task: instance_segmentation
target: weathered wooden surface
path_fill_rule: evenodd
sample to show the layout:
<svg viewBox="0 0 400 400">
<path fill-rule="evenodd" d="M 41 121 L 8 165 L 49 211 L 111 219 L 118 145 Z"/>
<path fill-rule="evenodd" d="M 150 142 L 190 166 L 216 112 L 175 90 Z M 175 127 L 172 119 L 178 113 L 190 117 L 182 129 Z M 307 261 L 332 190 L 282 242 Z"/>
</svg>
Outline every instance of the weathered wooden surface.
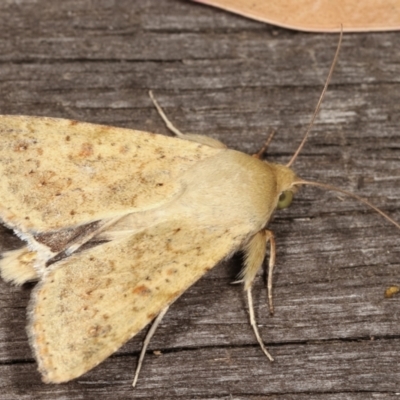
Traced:
<svg viewBox="0 0 400 400">
<path fill-rule="evenodd" d="M 400 297 L 383 298 L 385 287 L 400 283 L 399 231 L 355 201 L 314 188 L 303 188 L 290 209 L 277 214 L 271 226 L 277 236 L 278 258 L 275 280 L 276 316 L 269 317 L 260 273 L 254 291 L 260 330 L 276 361 L 271 365 L 257 346 L 248 322 L 244 294 L 240 287 L 230 285 L 240 265 L 240 257 L 222 263 L 186 292 L 171 308 L 152 341 L 151 350 L 161 350 L 162 356 L 148 355 L 136 390 L 130 386 L 143 334 L 133 339 L 104 363 L 77 380 L 61 385 L 42 385 L 25 334 L 25 311 L 31 288 L 15 288 L 0 282 L 0 399 L 114 399 L 136 398 L 169 399 L 336 399 L 398 399 L 400 388 Z M 2 113 L 62 117 L 163 133 L 168 133 L 146 95 L 152 88 L 171 119 L 181 130 L 211 135 L 244 152 L 256 152 L 271 126 L 279 131 L 270 149 L 270 159 L 285 163 L 294 151 L 312 113 L 334 53 L 338 36 L 299 33 L 276 28 L 186 1 L 173 0 L 99 1 L 66 0 L 62 2 L 10 0 L 0 3 L 0 109 Z M 399 33 L 346 34 L 334 77 L 312 136 L 295 164 L 295 170 L 304 178 L 327 182 L 360 193 L 400 221 L 400 72 Z M 19 242 L 2 228 L 0 250 L 15 248 Z"/>
</svg>

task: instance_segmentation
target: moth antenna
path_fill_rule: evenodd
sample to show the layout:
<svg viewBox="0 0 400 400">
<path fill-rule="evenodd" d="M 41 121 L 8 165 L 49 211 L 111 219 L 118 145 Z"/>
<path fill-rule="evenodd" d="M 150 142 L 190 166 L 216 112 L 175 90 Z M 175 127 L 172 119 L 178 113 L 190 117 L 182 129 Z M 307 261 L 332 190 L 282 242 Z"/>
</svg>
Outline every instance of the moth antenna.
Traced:
<svg viewBox="0 0 400 400">
<path fill-rule="evenodd" d="M 252 155 L 254 157 L 258 159 L 262 159 L 262 158 L 266 152 L 272 140 L 276 133 L 276 130 L 272 129 L 269 134 L 264 144 L 258 152 Z"/>
<path fill-rule="evenodd" d="M 300 180 L 293 183 L 295 185 L 306 185 L 317 186 L 329 190 L 338 192 L 346 195 L 353 198 L 366 205 L 373 210 L 378 213 L 388 221 L 399 229 L 400 229 L 400 224 L 395 221 L 391 217 L 374 205 L 368 201 L 357 195 L 353 193 L 337 187 L 331 185 L 318 182 Z"/>
<path fill-rule="evenodd" d="M 339 53 L 341 46 L 343 34 L 343 27 L 341 26 L 340 36 L 335 54 L 323 89 L 319 98 L 317 105 L 307 129 L 305 134 L 301 142 L 296 151 L 290 160 L 286 165 L 287 167 L 291 167 L 298 155 L 302 149 L 310 133 L 320 109 L 323 100 L 331 79 L 336 63 L 338 59 Z"/>
</svg>

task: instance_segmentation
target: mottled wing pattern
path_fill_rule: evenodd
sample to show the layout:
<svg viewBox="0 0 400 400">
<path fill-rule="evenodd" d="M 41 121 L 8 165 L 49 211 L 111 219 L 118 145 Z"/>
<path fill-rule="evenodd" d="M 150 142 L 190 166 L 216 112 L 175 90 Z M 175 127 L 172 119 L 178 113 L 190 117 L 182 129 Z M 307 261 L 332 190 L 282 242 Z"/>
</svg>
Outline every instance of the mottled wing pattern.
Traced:
<svg viewBox="0 0 400 400">
<path fill-rule="evenodd" d="M 100 363 L 144 327 L 166 306 L 171 303 L 208 270 L 238 247 L 244 238 L 233 228 L 210 226 L 199 229 L 185 218 L 161 223 L 125 238 L 101 245 L 54 264 L 35 289 L 31 302 L 29 331 L 31 341 L 45 382 L 64 382 L 79 376 Z"/>
<path fill-rule="evenodd" d="M 14 116 L 0 116 L 0 220 L 21 234 L 52 231 L 108 218 L 113 218 L 131 212 L 155 208 L 171 201 L 181 190 L 178 178 L 190 166 L 221 151 L 192 142 L 150 133 L 55 118 Z"/>
</svg>

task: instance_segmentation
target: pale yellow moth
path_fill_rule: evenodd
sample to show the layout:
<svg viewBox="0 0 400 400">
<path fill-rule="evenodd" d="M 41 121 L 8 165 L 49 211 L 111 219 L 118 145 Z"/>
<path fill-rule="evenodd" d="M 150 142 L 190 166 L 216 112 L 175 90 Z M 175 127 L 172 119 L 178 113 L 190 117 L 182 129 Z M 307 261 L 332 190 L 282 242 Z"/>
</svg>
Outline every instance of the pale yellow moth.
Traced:
<svg viewBox="0 0 400 400">
<path fill-rule="evenodd" d="M 0 263 L 1 274 L 5 280 L 18 284 L 31 280 L 39 281 L 32 293 L 28 328 L 31 344 L 44 382 L 58 383 L 65 382 L 80 376 L 101 362 L 156 318 L 143 346 L 135 381 L 150 337 L 170 304 L 212 267 L 240 249 L 246 255 L 241 279 L 248 296 L 251 325 L 265 354 L 272 359 L 262 341 L 255 322 L 251 293 L 252 281 L 264 261 L 266 245 L 270 245 L 269 275 L 268 284 L 270 305 L 272 310 L 272 270 L 275 259 L 274 235 L 265 227 L 276 209 L 288 206 L 297 187 L 304 184 L 324 185 L 299 179 L 290 168 L 305 139 L 287 166 L 275 164 L 229 149 L 219 141 L 203 136 L 182 134 L 168 122 L 169 126 L 179 137 L 175 138 L 143 132 L 52 118 L 16 116 L 0 116 L 0 220 L 28 243 L 26 247 L 5 253 Z M 388 216 L 378 211 L 398 227 Z"/>
</svg>

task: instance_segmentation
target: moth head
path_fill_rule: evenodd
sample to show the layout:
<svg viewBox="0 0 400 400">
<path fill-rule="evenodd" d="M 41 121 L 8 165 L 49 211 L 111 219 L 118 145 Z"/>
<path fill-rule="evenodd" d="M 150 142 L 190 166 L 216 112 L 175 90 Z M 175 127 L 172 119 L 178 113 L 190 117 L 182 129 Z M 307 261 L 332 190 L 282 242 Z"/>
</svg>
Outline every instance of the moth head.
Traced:
<svg viewBox="0 0 400 400">
<path fill-rule="evenodd" d="M 288 167 L 283 165 L 275 164 L 274 166 L 276 170 L 275 175 L 277 180 L 278 196 L 277 209 L 282 209 L 286 208 L 290 206 L 293 200 L 295 193 L 299 190 L 298 186 L 293 185 L 292 183 L 301 179 L 296 175 L 292 169 Z"/>
</svg>

